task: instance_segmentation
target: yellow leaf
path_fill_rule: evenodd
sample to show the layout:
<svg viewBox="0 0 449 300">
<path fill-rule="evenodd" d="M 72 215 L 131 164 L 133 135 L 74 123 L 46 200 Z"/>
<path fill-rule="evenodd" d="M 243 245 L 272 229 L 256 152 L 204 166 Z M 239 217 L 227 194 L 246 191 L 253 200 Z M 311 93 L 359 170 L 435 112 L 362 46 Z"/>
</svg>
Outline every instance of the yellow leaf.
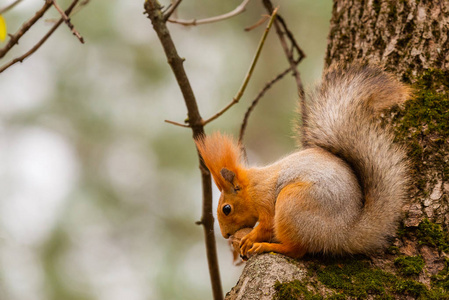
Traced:
<svg viewBox="0 0 449 300">
<path fill-rule="evenodd" d="M 7 35 L 7 32 L 6 23 L 3 17 L 2 16 L 1 14 L 0 16 L 0 40 L 3 41 L 4 41 Z"/>
</svg>

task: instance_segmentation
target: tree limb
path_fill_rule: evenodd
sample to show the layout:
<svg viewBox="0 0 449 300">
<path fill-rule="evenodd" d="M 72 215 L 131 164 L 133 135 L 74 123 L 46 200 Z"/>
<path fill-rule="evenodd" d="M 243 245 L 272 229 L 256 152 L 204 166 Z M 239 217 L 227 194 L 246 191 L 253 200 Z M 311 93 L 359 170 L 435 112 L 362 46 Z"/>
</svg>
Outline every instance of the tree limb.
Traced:
<svg viewBox="0 0 449 300">
<path fill-rule="evenodd" d="M 194 139 L 204 134 L 203 122 L 199 112 L 195 97 L 183 65 L 183 60 L 178 54 L 175 46 L 171 37 L 162 13 L 160 4 L 155 0 L 146 0 L 144 6 L 146 12 L 152 23 L 153 27 L 159 38 L 171 68 L 176 78 L 178 85 L 181 90 L 188 112 L 188 123 L 192 129 Z M 213 295 L 215 300 L 219 300 L 223 299 L 223 295 L 220 277 L 213 223 L 214 220 L 212 212 L 212 194 L 211 177 L 209 172 L 198 154 L 200 162 L 200 167 L 202 178 L 203 204 L 201 222 L 204 230 L 208 263 Z"/>
</svg>

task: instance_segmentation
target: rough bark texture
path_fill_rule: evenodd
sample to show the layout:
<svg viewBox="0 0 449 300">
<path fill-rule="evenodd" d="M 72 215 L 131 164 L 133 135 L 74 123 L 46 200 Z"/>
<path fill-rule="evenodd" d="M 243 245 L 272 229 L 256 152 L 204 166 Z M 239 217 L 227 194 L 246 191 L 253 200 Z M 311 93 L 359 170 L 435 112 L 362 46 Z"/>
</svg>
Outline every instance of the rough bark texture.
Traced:
<svg viewBox="0 0 449 300">
<path fill-rule="evenodd" d="M 322 257 L 307 257 L 299 262 L 278 255 L 266 254 L 250 259 L 238 283 L 227 295 L 227 299 L 321 299 L 328 297 L 335 299 L 355 298 L 370 299 L 388 296 L 392 299 L 449 299 L 449 186 L 449 1 L 405 0 L 401 1 L 361 0 L 340 0 L 334 2 L 326 58 L 326 65 L 337 63 L 349 64 L 354 61 L 379 64 L 416 89 L 416 97 L 403 108 L 397 108 L 386 114 L 383 122 L 393 124 L 398 142 L 406 143 L 409 151 L 413 184 L 410 190 L 410 201 L 404 205 L 404 220 L 392 245 L 386 252 L 373 257 L 332 258 Z"/>
<path fill-rule="evenodd" d="M 351 0 L 335 1 L 330 29 L 328 48 L 325 61 L 327 65 L 337 61 L 349 63 L 355 60 L 379 64 L 386 67 L 390 71 L 401 76 L 416 76 L 423 73 L 424 69 L 435 68 L 447 70 L 449 66 L 448 54 L 449 46 L 448 34 L 449 28 L 449 3 L 445 1 L 387 1 L 373 0 L 369 1 Z"/>
<path fill-rule="evenodd" d="M 233 299 L 246 299 L 250 300 L 267 299 L 271 299 L 275 292 L 275 284 L 277 281 L 286 282 L 297 279 L 301 280 L 307 276 L 307 270 L 305 267 L 303 262 L 291 259 L 282 255 L 264 254 L 249 259 L 236 287 L 232 289 L 226 298 Z"/>
<path fill-rule="evenodd" d="M 426 86 L 427 89 L 439 93 L 446 93 L 445 78 L 449 69 L 449 1 L 360 1 L 337 1 L 334 6 L 331 24 L 326 61 L 327 66 L 337 61 L 349 63 L 355 60 L 379 64 L 405 81 L 414 84 L 419 83 L 417 89 L 422 89 L 422 85 L 428 85 L 430 82 L 422 82 L 422 76 L 426 74 L 431 77 L 423 80 L 432 81 L 438 86 Z M 449 219 L 447 197 L 449 193 L 449 187 L 444 168 L 448 161 L 448 151 L 429 151 L 419 159 L 427 166 L 424 171 L 421 167 L 416 175 L 421 178 L 415 178 L 415 187 L 412 192 L 413 203 L 410 208 L 406 224 L 417 226 L 424 215 L 446 225 L 446 230 L 449 226 Z M 423 130 L 419 146 L 423 149 L 430 147 L 434 150 L 432 140 L 438 139 L 447 141 L 447 132 L 431 132 L 440 136 L 431 136 Z M 416 183 L 417 179 L 428 182 L 424 188 Z M 438 162 L 434 165 L 434 155 L 438 153 L 446 157 L 439 157 Z M 422 124 L 414 123 L 412 127 L 414 131 Z M 441 78 L 434 78 L 437 71 L 441 71 Z M 445 114 L 444 110 L 435 113 Z"/>
</svg>

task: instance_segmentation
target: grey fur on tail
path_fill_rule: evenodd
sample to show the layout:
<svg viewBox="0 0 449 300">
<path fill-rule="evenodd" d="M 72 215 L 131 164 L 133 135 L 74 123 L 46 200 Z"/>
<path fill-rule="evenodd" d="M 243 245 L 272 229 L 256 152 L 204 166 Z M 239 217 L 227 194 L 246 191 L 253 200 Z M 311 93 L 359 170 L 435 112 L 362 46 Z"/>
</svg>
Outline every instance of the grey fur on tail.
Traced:
<svg viewBox="0 0 449 300">
<path fill-rule="evenodd" d="M 408 165 L 404 148 L 393 143 L 393 136 L 387 129 L 381 128 L 375 118 L 383 110 L 395 104 L 400 104 L 409 98 L 410 92 L 409 88 L 398 81 L 391 75 L 375 67 L 352 66 L 345 69 L 333 68 L 324 74 L 322 84 L 308 93 L 307 118 L 303 124 L 304 140 L 307 147 L 318 147 L 326 150 L 339 157 L 349 164 L 359 180 L 364 197 L 364 208 L 359 218 L 353 225 L 350 243 L 352 253 L 368 253 L 384 246 L 389 236 L 394 235 L 397 223 L 409 184 Z"/>
</svg>

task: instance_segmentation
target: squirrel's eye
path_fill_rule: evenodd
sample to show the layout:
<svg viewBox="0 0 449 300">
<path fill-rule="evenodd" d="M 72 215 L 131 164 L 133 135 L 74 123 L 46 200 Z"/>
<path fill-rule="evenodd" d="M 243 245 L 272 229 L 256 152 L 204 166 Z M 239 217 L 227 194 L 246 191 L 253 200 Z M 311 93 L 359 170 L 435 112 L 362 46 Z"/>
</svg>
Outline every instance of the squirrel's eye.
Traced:
<svg viewBox="0 0 449 300">
<path fill-rule="evenodd" d="M 227 204 L 223 206 L 222 210 L 225 215 L 229 215 L 229 214 L 231 211 L 231 206 L 228 204 Z"/>
</svg>

